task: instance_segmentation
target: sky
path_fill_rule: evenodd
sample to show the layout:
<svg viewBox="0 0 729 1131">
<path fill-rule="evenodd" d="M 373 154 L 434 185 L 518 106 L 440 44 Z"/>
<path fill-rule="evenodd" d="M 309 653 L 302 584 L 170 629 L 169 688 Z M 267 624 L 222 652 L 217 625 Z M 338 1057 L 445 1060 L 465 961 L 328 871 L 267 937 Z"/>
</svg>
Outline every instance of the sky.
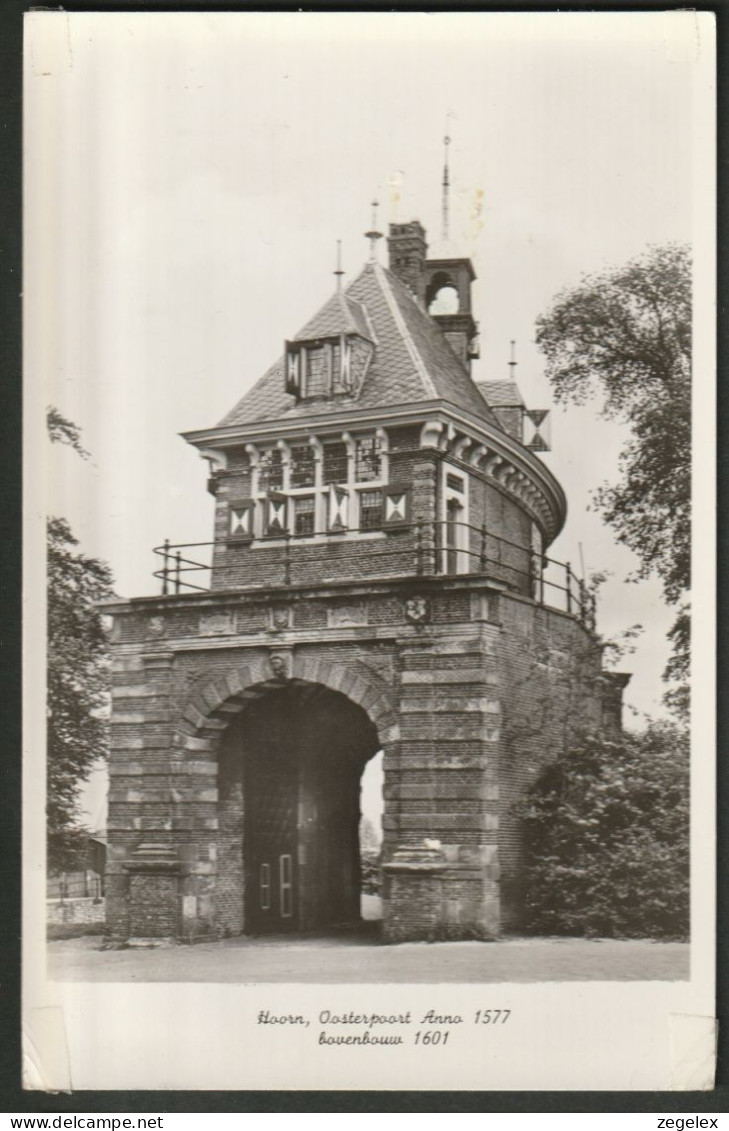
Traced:
<svg viewBox="0 0 729 1131">
<path fill-rule="evenodd" d="M 213 499 L 205 491 L 206 465 L 178 433 L 215 424 L 280 354 L 284 339 L 293 336 L 334 290 L 335 246 L 341 239 L 346 283 L 364 264 L 373 198 L 379 200 L 378 225 L 418 218 L 426 227 L 432 255 L 439 251 L 443 132 L 450 134 L 452 245 L 475 265 L 474 306 L 482 337 L 475 378 L 507 377 L 510 340 L 516 340 L 517 380 L 530 408 L 552 408 L 552 451 L 543 457 L 568 494 L 568 520 L 550 555 L 611 574 L 601 591 L 598 628 L 608 638 L 639 622 L 646 630 L 622 667 L 635 673 L 626 693 L 629 721 L 660 712 L 671 612 L 663 607 L 659 582 L 627 582 L 637 563 L 589 504 L 596 486 L 615 479 L 624 428 L 599 418 L 597 404 L 555 410 L 534 338 L 535 321 L 559 293 L 589 274 L 627 262 L 652 244 L 693 241 L 697 210 L 696 76 L 702 45 L 690 13 L 398 13 L 44 13 L 31 15 L 26 80 L 26 382 L 38 420 L 31 424 L 33 460 L 48 512 L 67 516 L 86 551 L 110 562 L 121 597 L 155 593 L 152 547 L 164 541 L 195 542 L 212 538 Z M 81 427 L 90 462 L 43 439 L 41 409 L 50 402 Z"/>
</svg>

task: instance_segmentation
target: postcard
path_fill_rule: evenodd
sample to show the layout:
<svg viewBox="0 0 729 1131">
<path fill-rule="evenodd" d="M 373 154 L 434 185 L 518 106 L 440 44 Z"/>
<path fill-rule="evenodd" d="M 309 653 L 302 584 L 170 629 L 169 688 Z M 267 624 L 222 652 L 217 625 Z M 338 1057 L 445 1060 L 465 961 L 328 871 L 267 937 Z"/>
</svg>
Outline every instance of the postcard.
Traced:
<svg viewBox="0 0 729 1131">
<path fill-rule="evenodd" d="M 251 1089 L 710 1090 L 714 1071 L 714 264 L 714 17 L 700 12 L 41 13 L 26 16 L 25 59 L 26 746 L 24 1019 L 26 1089 Z"/>
</svg>

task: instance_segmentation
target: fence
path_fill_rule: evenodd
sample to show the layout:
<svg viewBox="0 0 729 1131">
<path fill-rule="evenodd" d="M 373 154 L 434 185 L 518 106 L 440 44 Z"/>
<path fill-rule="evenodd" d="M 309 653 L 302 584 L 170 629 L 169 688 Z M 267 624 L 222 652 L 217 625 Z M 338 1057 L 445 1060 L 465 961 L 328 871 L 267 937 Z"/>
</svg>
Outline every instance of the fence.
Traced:
<svg viewBox="0 0 729 1131">
<path fill-rule="evenodd" d="M 277 534 L 248 541 L 233 539 L 185 544 L 166 543 L 153 549 L 163 564 L 153 575 L 160 580 L 162 595 L 177 594 L 184 590 L 209 592 L 213 571 L 223 571 L 230 563 L 229 550 L 239 563 L 241 555 L 253 555 L 264 546 L 281 551 L 276 556 L 276 571 L 266 575 L 266 588 L 311 583 L 313 579 L 326 580 L 326 563 L 336 563 L 336 580 L 357 580 L 404 576 L 453 576 L 471 573 L 492 579 L 545 605 L 573 614 L 591 630 L 595 630 L 596 604 L 594 595 L 574 573 L 570 564 L 539 554 L 523 545 L 493 534 L 487 528 L 454 521 L 407 523 L 387 532 L 387 542 L 372 542 L 364 552 L 362 542 L 343 540 L 341 534 L 333 534 L 328 548 L 326 535 L 312 546 L 312 535 Z M 207 563 L 188 556 L 189 552 L 209 550 Z M 214 550 L 226 549 L 226 564 L 215 561 Z M 208 584 L 196 584 L 185 577 L 191 572 Z M 313 552 L 311 557 L 302 556 L 304 545 Z M 348 531 L 352 534 L 366 533 L 362 530 Z M 240 588 L 254 588 L 244 582 Z"/>
</svg>

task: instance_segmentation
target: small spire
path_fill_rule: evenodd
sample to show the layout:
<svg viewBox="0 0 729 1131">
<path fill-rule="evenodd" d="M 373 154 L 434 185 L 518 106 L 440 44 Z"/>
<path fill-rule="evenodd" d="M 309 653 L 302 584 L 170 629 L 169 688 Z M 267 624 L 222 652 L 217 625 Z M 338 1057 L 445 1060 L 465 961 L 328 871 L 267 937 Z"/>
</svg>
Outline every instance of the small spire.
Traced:
<svg viewBox="0 0 729 1131">
<path fill-rule="evenodd" d="M 513 382 L 515 379 L 515 369 L 517 365 L 516 356 L 516 341 L 511 339 L 510 346 L 510 359 L 508 363 L 510 370 L 510 378 Z"/>
<path fill-rule="evenodd" d="M 333 273 L 336 278 L 336 287 L 338 292 L 341 291 L 341 281 L 342 277 L 345 273 L 342 268 L 341 243 L 341 239 L 336 241 L 337 248 L 336 261 L 336 268 Z"/>
<path fill-rule="evenodd" d="M 377 228 L 377 210 L 379 206 L 379 202 L 375 199 L 372 203 L 372 225 L 371 230 L 365 233 L 366 238 L 370 241 L 370 261 L 376 261 L 377 257 L 377 241 L 382 238 L 382 234 Z"/>
<path fill-rule="evenodd" d="M 445 243 L 449 240 L 449 187 L 450 183 L 449 176 L 449 147 L 451 143 L 451 139 L 448 132 L 448 120 L 450 113 L 446 116 L 446 132 L 444 138 L 444 159 L 442 189 L 442 238 Z"/>
</svg>

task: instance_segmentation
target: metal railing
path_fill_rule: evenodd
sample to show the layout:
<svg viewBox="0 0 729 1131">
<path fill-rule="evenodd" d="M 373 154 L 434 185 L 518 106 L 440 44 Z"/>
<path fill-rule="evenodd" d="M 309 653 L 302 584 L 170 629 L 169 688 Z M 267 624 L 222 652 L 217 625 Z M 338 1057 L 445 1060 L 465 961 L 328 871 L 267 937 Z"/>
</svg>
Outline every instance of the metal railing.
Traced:
<svg viewBox="0 0 729 1131">
<path fill-rule="evenodd" d="M 280 575 L 233 582 L 231 587 L 252 588 L 310 584 L 316 581 L 382 579 L 401 576 L 439 576 L 478 575 L 488 577 L 549 607 L 575 615 L 591 630 L 595 630 L 596 602 L 594 593 L 575 575 L 570 564 L 542 555 L 523 545 L 494 534 L 485 526 L 478 527 L 465 523 L 445 520 L 407 524 L 386 530 L 387 540 L 368 543 L 347 539 L 346 534 L 376 534 L 375 529 L 350 529 L 344 533 L 322 532 L 314 543 L 315 533 L 267 535 L 248 542 L 235 538 L 175 545 L 167 540 L 153 551 L 163 562 L 153 576 L 161 581 L 162 595 L 178 594 L 184 590 L 208 593 L 214 572 L 222 577 L 233 568 L 238 575 L 248 555 L 251 566 L 256 565 L 256 554 L 267 547 L 281 551 L 276 562 Z M 203 562 L 187 556 L 189 551 L 209 549 L 211 561 Z M 183 575 L 208 573 L 208 584 L 195 584 Z M 328 562 L 336 563 L 336 574 L 329 579 L 325 567 Z M 306 547 L 314 556 L 300 554 Z M 311 567 L 316 566 L 316 578 L 311 577 Z"/>
</svg>

